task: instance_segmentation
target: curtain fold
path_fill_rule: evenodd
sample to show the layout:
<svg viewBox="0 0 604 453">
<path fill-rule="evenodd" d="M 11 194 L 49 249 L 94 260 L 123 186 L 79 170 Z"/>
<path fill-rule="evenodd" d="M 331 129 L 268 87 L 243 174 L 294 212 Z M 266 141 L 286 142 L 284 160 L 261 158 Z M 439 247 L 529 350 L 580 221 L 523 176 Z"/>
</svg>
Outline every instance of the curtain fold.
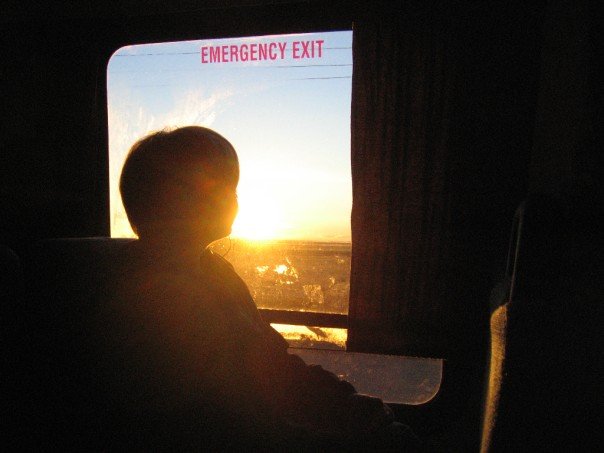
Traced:
<svg viewBox="0 0 604 453">
<path fill-rule="evenodd" d="M 352 231 L 352 256 L 348 350 L 452 358 L 478 363 L 486 350 L 488 326 L 488 296 L 505 261 L 510 226 L 514 211 L 526 194 L 538 82 L 542 2 L 518 8 L 504 4 L 412 1 L 377 3 L 358 13 L 353 28 L 353 65 L 351 127 L 351 153 L 353 188 Z"/>
<path fill-rule="evenodd" d="M 445 15 L 429 7 L 390 16 L 378 14 L 355 21 L 353 38 L 352 153 L 353 202 L 352 217 L 352 258 L 348 350 L 415 355 L 442 356 L 442 309 L 446 304 L 450 272 L 452 199 L 448 181 L 452 164 L 449 136 L 450 107 L 456 67 L 450 57 L 450 33 Z"/>
</svg>

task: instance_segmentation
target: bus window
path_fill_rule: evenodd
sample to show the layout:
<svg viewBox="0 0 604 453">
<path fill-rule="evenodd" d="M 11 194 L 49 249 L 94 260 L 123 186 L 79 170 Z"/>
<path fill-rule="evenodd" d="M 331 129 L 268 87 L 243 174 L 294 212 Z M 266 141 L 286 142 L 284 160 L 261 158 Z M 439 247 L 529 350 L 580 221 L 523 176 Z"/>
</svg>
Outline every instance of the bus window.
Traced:
<svg viewBox="0 0 604 453">
<path fill-rule="evenodd" d="M 212 245 L 213 249 L 230 261 L 247 284 L 259 308 L 272 311 L 270 322 L 288 341 L 293 350 L 308 362 L 320 364 L 354 383 L 362 391 L 379 395 L 392 402 L 420 404 L 432 398 L 439 390 L 443 361 L 367 354 L 344 354 L 347 338 L 346 319 L 350 286 L 352 185 L 350 155 L 350 119 L 352 68 L 352 31 L 301 34 L 157 43 L 122 47 L 113 54 L 107 68 L 108 97 L 111 237 L 134 237 L 121 202 L 118 185 L 122 165 L 130 147 L 136 140 L 156 130 L 189 125 L 211 127 L 231 141 L 239 155 L 241 171 L 238 193 L 240 208 L 231 236 Z M 273 314 L 293 312 L 310 317 L 297 321 L 286 321 Z M 416 376 L 403 381 L 400 376 Z"/>
<path fill-rule="evenodd" d="M 126 46 L 115 52 L 108 64 L 108 97 L 111 237 L 134 237 L 121 202 L 118 185 L 122 165 L 130 146 L 139 138 L 155 130 L 188 125 L 199 125 L 213 128 L 232 142 L 239 155 L 242 174 L 238 190 L 240 210 L 234 225 L 232 237 L 214 245 L 214 249 L 229 260 L 246 282 L 260 308 L 347 314 L 350 262 L 350 215 L 352 200 L 350 165 L 350 120 L 352 53 L 351 47 L 352 31 L 175 42 Z"/>
</svg>

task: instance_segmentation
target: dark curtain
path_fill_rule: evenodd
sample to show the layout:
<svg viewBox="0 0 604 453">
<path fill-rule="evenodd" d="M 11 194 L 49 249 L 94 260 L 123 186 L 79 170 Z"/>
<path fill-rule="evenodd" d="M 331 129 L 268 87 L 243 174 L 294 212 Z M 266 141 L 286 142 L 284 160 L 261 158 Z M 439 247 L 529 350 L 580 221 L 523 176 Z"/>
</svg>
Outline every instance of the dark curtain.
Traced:
<svg viewBox="0 0 604 453">
<path fill-rule="evenodd" d="M 355 350 L 379 350 L 385 352 L 420 352 L 435 333 L 429 319 L 443 304 L 442 277 L 449 250 L 448 227 L 451 221 L 451 202 L 447 179 L 449 169 L 448 148 L 451 88 L 455 69 L 450 60 L 446 24 L 428 11 L 416 12 L 412 17 L 405 15 L 391 19 L 378 15 L 355 23 L 353 47 L 354 59 L 352 119 L 352 147 L 353 203 L 352 219 L 353 251 L 351 280 L 349 348 Z"/>
<path fill-rule="evenodd" d="M 441 357 L 470 353 L 475 361 L 486 347 L 488 294 L 495 281 L 492 271 L 503 266 L 509 229 L 515 207 L 524 197 L 534 109 L 537 74 L 535 15 L 527 11 L 488 6 L 474 8 L 408 1 L 359 13 L 353 27 L 352 142 L 353 207 L 352 212 L 352 258 L 348 350 Z"/>
</svg>

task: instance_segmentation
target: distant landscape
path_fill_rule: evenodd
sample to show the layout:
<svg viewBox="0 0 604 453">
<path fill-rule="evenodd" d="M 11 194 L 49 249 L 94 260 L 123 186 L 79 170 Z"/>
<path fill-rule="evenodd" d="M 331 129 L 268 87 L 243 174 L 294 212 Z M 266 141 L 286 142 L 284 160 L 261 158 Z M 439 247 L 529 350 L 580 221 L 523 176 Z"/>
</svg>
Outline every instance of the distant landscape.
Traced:
<svg viewBox="0 0 604 453">
<path fill-rule="evenodd" d="M 351 244 L 334 242 L 290 241 L 250 241 L 239 239 L 225 239 L 213 245 L 213 250 L 222 255 L 229 261 L 247 284 L 258 307 L 263 308 L 285 310 L 312 311 L 324 313 L 347 314 L 350 283 Z"/>
</svg>

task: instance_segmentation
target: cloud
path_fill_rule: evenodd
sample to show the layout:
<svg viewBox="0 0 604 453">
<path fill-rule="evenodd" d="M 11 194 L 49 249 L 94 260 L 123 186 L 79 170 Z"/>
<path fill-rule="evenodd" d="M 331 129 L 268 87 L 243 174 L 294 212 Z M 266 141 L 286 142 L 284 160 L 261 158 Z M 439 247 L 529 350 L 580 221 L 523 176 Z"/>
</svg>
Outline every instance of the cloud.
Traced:
<svg viewBox="0 0 604 453">
<path fill-rule="evenodd" d="M 225 90 L 216 92 L 204 97 L 203 90 L 197 89 L 188 91 L 180 100 L 176 100 L 174 108 L 161 118 L 161 124 L 166 125 L 163 127 L 180 127 L 188 125 L 195 125 L 209 127 L 214 123 L 219 110 L 219 103 L 231 97 L 234 93 L 230 90 Z"/>
<path fill-rule="evenodd" d="M 175 128 L 190 125 L 196 125 L 210 127 L 214 122 L 220 109 L 220 103 L 233 95 L 232 90 L 224 90 L 205 95 L 202 89 L 194 89 L 186 92 L 174 99 L 173 108 L 164 113 L 159 114 L 153 114 L 140 105 L 136 106 L 130 96 L 123 92 L 110 97 L 108 106 L 109 140 L 110 153 L 112 161 L 117 156 L 119 160 L 124 158 L 130 146 L 137 140 L 152 132 L 167 128 Z"/>
<path fill-rule="evenodd" d="M 191 125 L 211 127 L 220 111 L 220 103 L 233 95 L 232 90 L 222 90 L 206 95 L 202 89 L 193 89 L 175 97 L 173 104 L 173 108 L 162 114 L 153 114 L 143 107 L 137 104 L 128 90 L 121 90 L 117 93 L 109 93 L 108 111 L 109 137 L 110 189 L 111 221 L 112 232 L 124 235 L 131 235 L 131 231 L 127 222 L 119 193 L 118 183 L 123 163 L 132 144 L 141 138 L 153 132 L 164 129 L 171 129 Z"/>
</svg>

